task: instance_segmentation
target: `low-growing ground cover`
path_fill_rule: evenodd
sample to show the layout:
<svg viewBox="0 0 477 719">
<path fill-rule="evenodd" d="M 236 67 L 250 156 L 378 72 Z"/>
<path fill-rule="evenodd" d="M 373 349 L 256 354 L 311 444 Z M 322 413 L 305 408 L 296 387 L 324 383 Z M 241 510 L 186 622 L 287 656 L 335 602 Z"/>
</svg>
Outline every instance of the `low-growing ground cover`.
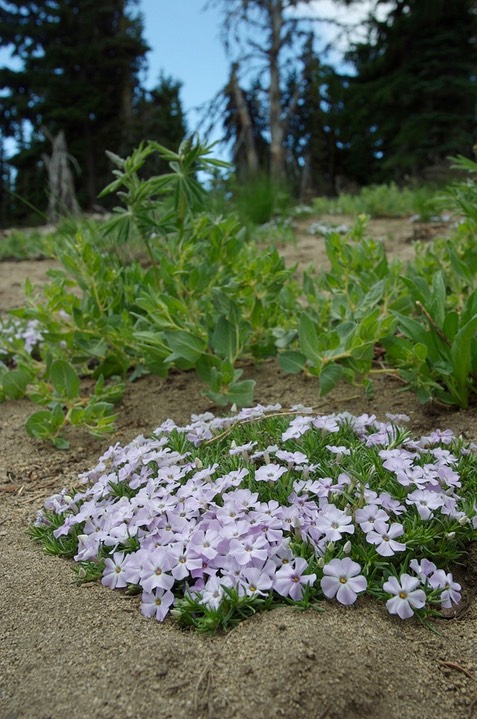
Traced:
<svg viewBox="0 0 477 719">
<path fill-rule="evenodd" d="M 228 628 L 255 612 L 271 608 L 276 602 L 319 608 L 324 597 L 351 606 L 363 592 L 385 600 L 388 611 L 406 620 L 415 614 L 424 618 L 460 603 L 462 586 L 452 578 L 451 567 L 477 537 L 477 473 L 476 446 L 454 437 L 452 431 L 435 431 L 416 440 L 398 422 L 409 421 L 406 415 L 389 415 L 386 423 L 366 414 L 356 417 L 348 413 L 315 416 L 311 408 L 299 406 L 287 411 L 278 404 L 244 409 L 223 419 L 209 413 L 194 416 L 183 428 L 168 418 L 150 437 L 139 436 L 126 446 L 112 445 L 93 469 L 79 477 L 85 485 L 70 495 L 66 489 L 47 499 L 30 532 L 50 554 L 75 558 L 78 582 L 100 579 L 103 586 L 141 595 L 141 612 L 162 622 L 170 612 L 180 624 L 211 632 Z"/>
</svg>

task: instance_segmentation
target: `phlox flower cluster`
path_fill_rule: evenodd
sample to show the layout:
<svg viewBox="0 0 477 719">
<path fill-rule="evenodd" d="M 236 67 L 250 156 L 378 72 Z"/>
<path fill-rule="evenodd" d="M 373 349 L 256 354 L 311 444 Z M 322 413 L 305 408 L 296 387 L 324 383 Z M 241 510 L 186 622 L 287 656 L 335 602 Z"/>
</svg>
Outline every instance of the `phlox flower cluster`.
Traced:
<svg viewBox="0 0 477 719">
<path fill-rule="evenodd" d="M 34 348 L 42 342 L 43 338 L 40 328 L 40 323 L 36 320 L 23 321 L 17 318 L 10 317 L 0 321 L 0 357 L 11 355 L 17 353 L 20 347 L 30 355 Z"/>
<path fill-rule="evenodd" d="M 474 447 L 465 446 L 450 433 L 436 432 L 415 441 L 391 419 L 381 423 L 373 416 L 354 417 L 346 413 L 318 417 L 301 405 L 286 412 L 278 405 L 256 406 L 222 419 L 208 413 L 196 416 L 184 428 L 167 419 L 149 438 L 139 436 L 125 447 L 116 444 L 108 449 L 94 469 L 81 475 L 82 488 L 71 496 L 64 491 L 47 499 L 35 526 L 47 528 L 54 513 L 60 517 L 51 533 L 56 540 L 70 536 L 76 539 L 75 561 L 102 566 L 102 584 L 115 590 L 134 586 L 141 595 L 142 614 L 162 621 L 184 596 L 211 611 L 218 611 L 232 589 L 238 597 L 291 602 L 312 602 L 324 597 L 349 606 L 366 591 L 383 598 L 390 613 L 406 620 L 417 610 L 429 611 L 432 601 L 446 609 L 460 600 L 460 588 L 448 570 L 446 548 L 454 550 L 463 539 L 476 539 L 476 506 L 467 496 L 459 467 L 476 461 Z M 414 554 L 415 546 L 422 552 L 423 527 L 434 556 L 442 554 L 442 567 Z"/>
</svg>

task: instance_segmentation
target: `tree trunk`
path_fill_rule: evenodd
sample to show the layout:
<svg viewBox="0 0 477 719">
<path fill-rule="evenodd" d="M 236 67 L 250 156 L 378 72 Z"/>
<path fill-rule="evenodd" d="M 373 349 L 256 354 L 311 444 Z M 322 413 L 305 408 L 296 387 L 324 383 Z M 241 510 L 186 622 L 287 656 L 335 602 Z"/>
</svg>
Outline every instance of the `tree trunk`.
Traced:
<svg viewBox="0 0 477 719">
<path fill-rule="evenodd" d="M 97 192 L 96 171 L 95 155 L 90 123 L 87 118 L 83 125 L 84 158 L 85 159 L 86 177 L 86 189 L 88 200 L 88 207 L 91 208 L 96 204 L 98 191 Z"/>
<path fill-rule="evenodd" d="M 129 153 L 133 140 L 133 134 L 132 130 L 133 122 L 133 77 L 132 70 L 125 67 L 122 79 L 120 102 L 120 114 L 122 123 L 121 144 L 121 151 L 125 154 Z M 116 10 L 118 14 L 117 32 L 119 36 L 126 33 L 127 19 L 125 13 L 125 0 L 117 0 Z"/>
<path fill-rule="evenodd" d="M 253 124 L 242 90 L 238 84 L 237 71 L 238 64 L 233 63 L 230 81 L 230 87 L 237 111 L 241 129 L 239 142 L 244 144 L 247 169 L 247 173 L 251 175 L 257 173 L 259 168 L 259 162 L 253 134 Z"/>
<path fill-rule="evenodd" d="M 278 61 L 281 47 L 281 32 L 283 25 L 283 5 L 282 0 L 270 0 L 269 10 L 270 14 L 271 42 L 269 53 L 270 85 L 269 95 L 270 129 L 270 170 L 272 178 L 283 179 L 285 170 L 283 141 L 284 139 L 284 129 L 281 111 L 280 74 Z"/>
</svg>

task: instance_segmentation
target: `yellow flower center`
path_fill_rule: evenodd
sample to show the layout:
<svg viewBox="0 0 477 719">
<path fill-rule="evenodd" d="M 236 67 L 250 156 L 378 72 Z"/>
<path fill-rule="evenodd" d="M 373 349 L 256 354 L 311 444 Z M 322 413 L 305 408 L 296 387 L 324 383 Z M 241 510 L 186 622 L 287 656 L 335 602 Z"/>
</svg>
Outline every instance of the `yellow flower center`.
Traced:
<svg viewBox="0 0 477 719">
<path fill-rule="evenodd" d="M 407 593 L 403 591 L 402 590 L 399 594 L 399 597 L 402 599 L 406 599 L 407 597 Z"/>
</svg>

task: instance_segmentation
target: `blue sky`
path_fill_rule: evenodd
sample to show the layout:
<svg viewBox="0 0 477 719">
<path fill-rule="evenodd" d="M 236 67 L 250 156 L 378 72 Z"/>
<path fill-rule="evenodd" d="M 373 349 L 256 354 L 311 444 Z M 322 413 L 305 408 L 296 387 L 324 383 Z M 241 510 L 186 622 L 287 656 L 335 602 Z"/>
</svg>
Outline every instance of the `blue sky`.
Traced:
<svg viewBox="0 0 477 719">
<path fill-rule="evenodd" d="M 152 49 L 148 56 L 149 71 L 145 85 L 150 88 L 156 84 L 161 71 L 183 83 L 181 95 L 185 110 L 190 111 L 191 121 L 195 121 L 196 117 L 192 110 L 211 100 L 227 82 L 228 64 L 220 38 L 220 12 L 215 9 L 203 10 L 205 4 L 203 0 L 140 0 L 140 10 L 144 16 L 145 38 Z"/>
<path fill-rule="evenodd" d="M 148 56 L 149 70 L 145 84 L 149 89 L 156 84 L 161 71 L 183 82 L 181 98 L 189 120 L 189 129 L 194 130 L 199 116 L 193 109 L 211 100 L 227 82 L 229 63 L 220 39 L 221 11 L 215 7 L 204 10 L 205 0 L 140 0 L 139 10 L 144 14 L 145 38 L 152 49 Z M 318 0 L 307 5 L 306 12 L 358 24 L 367 14 L 372 0 L 363 0 L 353 9 L 341 9 L 331 0 Z M 332 39 L 334 31 L 330 25 L 317 25 L 317 30 L 324 43 Z M 337 52 L 328 59 L 335 62 L 339 60 L 342 44 L 336 43 Z"/>
</svg>

